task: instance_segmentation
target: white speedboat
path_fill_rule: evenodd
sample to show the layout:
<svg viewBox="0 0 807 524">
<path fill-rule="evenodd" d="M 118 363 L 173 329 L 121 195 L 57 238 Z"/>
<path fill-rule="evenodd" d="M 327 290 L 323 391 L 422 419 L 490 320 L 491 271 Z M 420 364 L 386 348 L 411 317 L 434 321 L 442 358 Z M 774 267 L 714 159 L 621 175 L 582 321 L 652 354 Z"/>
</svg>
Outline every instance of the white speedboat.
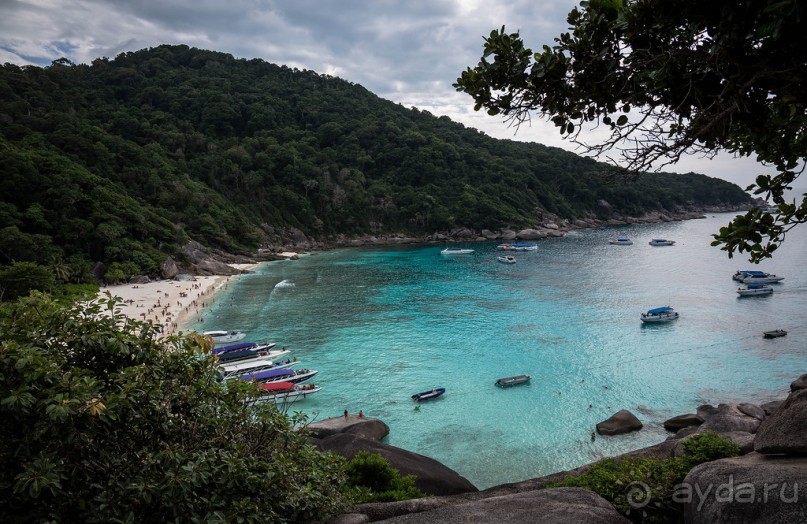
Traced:
<svg viewBox="0 0 807 524">
<path fill-rule="evenodd" d="M 468 254 L 475 252 L 473 249 L 449 247 L 448 247 L 441 251 L 441 255 L 447 255 Z"/>
<path fill-rule="evenodd" d="M 275 361 L 290 354 L 290 351 L 284 348 L 280 350 L 258 350 L 246 349 L 229 351 L 213 355 L 218 359 L 220 365 L 229 365 L 238 362 L 252 361 L 253 360 Z"/>
<path fill-rule="evenodd" d="M 267 383 L 259 383 L 258 386 L 261 391 L 261 395 L 253 400 L 257 402 L 272 402 L 276 404 L 280 404 L 289 403 L 304 399 L 311 395 L 320 391 L 321 387 L 312 384 L 302 385 L 296 384 L 289 382 L 269 382 Z"/>
<path fill-rule="evenodd" d="M 506 255 L 508 256 L 501 256 L 497 257 L 497 260 L 502 263 L 510 264 L 514 264 L 516 263 L 516 259 L 512 256 Z"/>
<path fill-rule="evenodd" d="M 613 245 L 633 245 L 633 241 L 628 238 L 623 237 L 612 240 L 608 242 Z"/>
<path fill-rule="evenodd" d="M 654 246 L 673 246 L 675 243 L 675 241 L 664 239 L 652 239 L 649 243 L 649 245 Z"/>
<path fill-rule="evenodd" d="M 739 280 L 739 281 L 745 284 L 765 284 L 781 282 L 785 277 L 779 277 L 775 274 L 771 274 L 759 271 L 755 271 L 748 273 Z"/>
<path fill-rule="evenodd" d="M 667 322 L 679 318 L 679 313 L 669 306 L 661 307 L 648 310 L 646 313 L 642 313 L 640 318 L 642 322 L 649 323 L 654 323 Z"/>
<path fill-rule="evenodd" d="M 212 331 L 204 331 L 202 335 L 210 337 L 215 344 L 223 344 L 236 342 L 245 338 L 246 334 L 238 331 L 227 331 L 216 330 Z"/>
<path fill-rule="evenodd" d="M 537 243 L 505 243 L 497 246 L 497 250 L 522 251 L 537 251 L 538 247 Z"/>
<path fill-rule="evenodd" d="M 239 361 L 231 364 L 220 365 L 221 374 L 223 379 L 237 378 L 245 374 L 255 373 L 272 369 L 284 369 L 289 368 L 299 363 L 297 360 L 288 359 L 284 361 L 276 360 L 266 360 L 262 358 L 251 358 L 251 359 Z"/>
<path fill-rule="evenodd" d="M 752 283 L 743 288 L 738 288 L 737 293 L 741 296 L 750 296 L 767 295 L 773 293 L 773 288 L 766 284 L 758 283 Z"/>
</svg>

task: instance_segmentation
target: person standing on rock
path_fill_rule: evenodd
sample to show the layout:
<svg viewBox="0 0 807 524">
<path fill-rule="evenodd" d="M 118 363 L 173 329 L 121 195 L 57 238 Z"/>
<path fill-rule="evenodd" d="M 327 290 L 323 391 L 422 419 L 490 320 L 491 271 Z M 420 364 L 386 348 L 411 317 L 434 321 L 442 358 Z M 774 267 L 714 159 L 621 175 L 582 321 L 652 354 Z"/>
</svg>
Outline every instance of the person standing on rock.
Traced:
<svg viewBox="0 0 807 524">
<path fill-rule="evenodd" d="M 346 408 L 344 411 L 344 418 L 347 419 L 348 417 L 348 411 Z"/>
</svg>

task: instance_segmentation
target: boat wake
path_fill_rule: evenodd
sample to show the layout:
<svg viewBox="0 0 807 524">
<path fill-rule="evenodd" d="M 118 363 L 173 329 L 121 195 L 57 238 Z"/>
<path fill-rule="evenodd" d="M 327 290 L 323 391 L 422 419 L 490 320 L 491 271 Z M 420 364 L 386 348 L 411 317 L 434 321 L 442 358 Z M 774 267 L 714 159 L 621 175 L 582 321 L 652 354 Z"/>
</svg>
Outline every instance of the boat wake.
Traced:
<svg viewBox="0 0 807 524">
<path fill-rule="evenodd" d="M 294 283 L 286 279 L 285 279 L 275 285 L 275 289 L 281 288 L 291 288 L 296 287 Z"/>
</svg>

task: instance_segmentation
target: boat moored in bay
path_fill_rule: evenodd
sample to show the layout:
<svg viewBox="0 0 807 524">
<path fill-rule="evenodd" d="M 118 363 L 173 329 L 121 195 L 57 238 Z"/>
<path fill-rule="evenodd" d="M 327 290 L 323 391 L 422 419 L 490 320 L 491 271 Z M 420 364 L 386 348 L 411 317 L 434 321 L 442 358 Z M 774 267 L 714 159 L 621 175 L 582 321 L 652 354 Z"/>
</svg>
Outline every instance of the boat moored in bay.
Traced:
<svg viewBox="0 0 807 524">
<path fill-rule="evenodd" d="M 427 391 L 412 395 L 411 397 L 415 402 L 420 402 L 437 398 L 445 393 L 445 388 L 440 387 Z"/>
<path fill-rule="evenodd" d="M 642 322 L 649 323 L 657 323 L 670 321 L 679 318 L 679 314 L 671 307 L 665 306 L 648 310 L 646 313 L 642 313 L 640 318 Z"/>
<path fill-rule="evenodd" d="M 527 383 L 531 380 L 531 376 L 527 374 L 518 375 L 509 377 L 500 378 L 495 381 L 495 385 L 502 387 L 508 387 Z"/>
</svg>

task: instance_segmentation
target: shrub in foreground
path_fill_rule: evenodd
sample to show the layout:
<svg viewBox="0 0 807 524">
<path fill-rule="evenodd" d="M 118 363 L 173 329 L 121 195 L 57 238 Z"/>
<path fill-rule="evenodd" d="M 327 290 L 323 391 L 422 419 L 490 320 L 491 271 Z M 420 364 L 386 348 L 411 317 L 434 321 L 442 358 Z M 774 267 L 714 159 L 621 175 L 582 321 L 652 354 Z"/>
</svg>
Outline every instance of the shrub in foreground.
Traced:
<svg viewBox="0 0 807 524">
<path fill-rule="evenodd" d="M 632 457 L 612 458 L 603 459 L 590 467 L 587 471 L 575 477 L 570 477 L 552 485 L 556 487 L 581 487 L 592 490 L 610 502 L 617 510 L 635 522 L 679 522 L 683 520 L 683 507 L 674 500 L 673 496 L 687 474 L 692 468 L 701 463 L 737 455 L 740 447 L 711 430 L 691 436 L 682 443 L 687 455 L 667 459 Z"/>
<path fill-rule="evenodd" d="M 294 422 L 271 405 L 256 405 L 249 402 L 255 386 L 228 381 L 227 387 L 216 381 L 215 363 L 199 355 L 206 350 L 205 342 L 190 336 L 160 339 L 156 326 L 123 317 L 116 310 L 114 301 L 102 300 L 83 305 L 60 306 L 45 297 L 35 295 L 0 308 L 0 456 L 0 522 L 154 522 L 161 521 L 205 522 L 228 521 L 292 522 L 315 521 L 342 512 L 349 503 L 342 458 L 320 453 L 306 443 L 305 433 L 291 430 Z"/>
<path fill-rule="evenodd" d="M 390 465 L 388 461 L 379 454 L 371 454 L 365 451 L 360 451 L 346 466 L 348 478 L 348 485 L 352 487 L 354 496 L 357 502 L 361 503 L 374 502 L 390 502 L 424 497 L 427 495 L 415 486 L 416 477 L 412 475 L 402 477 L 397 470 Z"/>
</svg>

